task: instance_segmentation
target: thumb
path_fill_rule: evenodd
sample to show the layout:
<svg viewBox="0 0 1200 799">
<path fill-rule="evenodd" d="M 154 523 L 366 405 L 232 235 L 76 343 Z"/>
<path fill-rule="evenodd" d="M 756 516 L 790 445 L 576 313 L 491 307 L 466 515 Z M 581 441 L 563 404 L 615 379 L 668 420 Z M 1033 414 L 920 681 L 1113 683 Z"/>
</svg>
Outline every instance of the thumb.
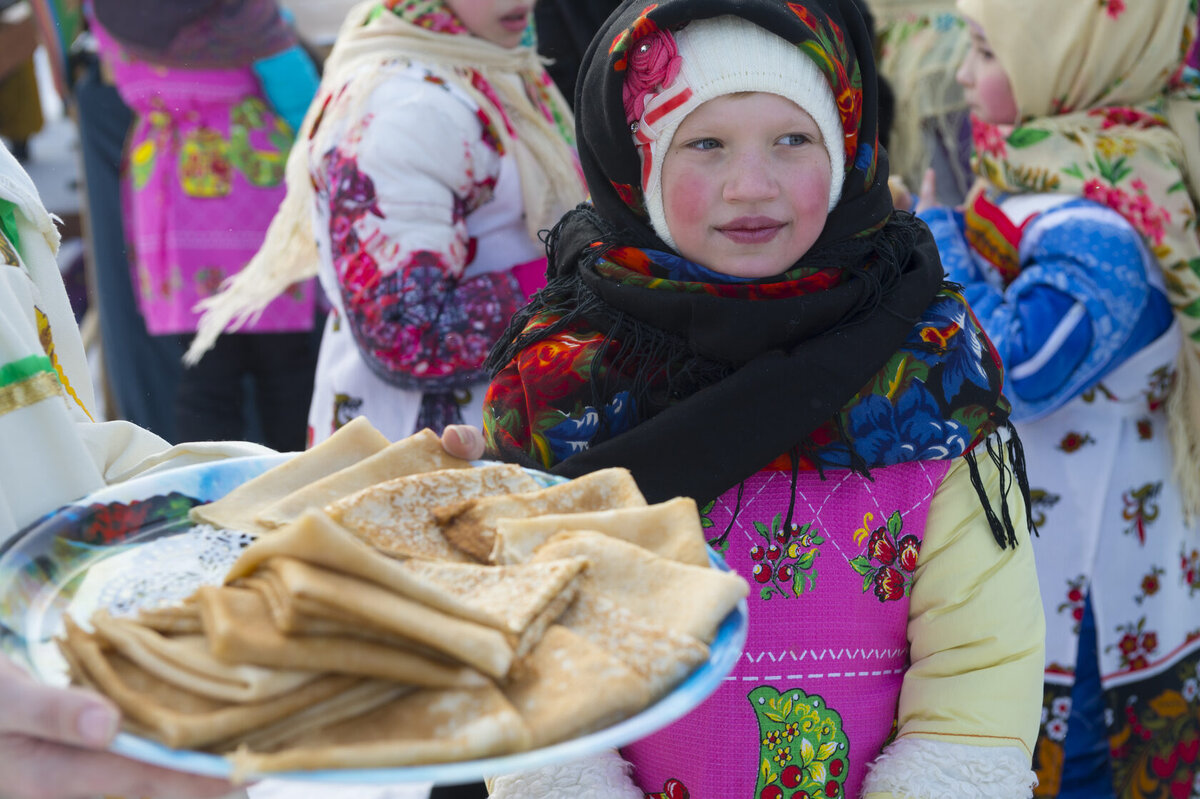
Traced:
<svg viewBox="0 0 1200 799">
<path fill-rule="evenodd" d="M 485 443 L 482 432 L 476 427 L 468 425 L 450 425 L 443 430 L 442 441 L 443 447 L 448 454 L 467 460 L 477 460 L 483 456 L 485 448 Z"/>
<path fill-rule="evenodd" d="M 91 692 L 75 688 L 63 689 L 41 684 L 25 674 L 11 662 L 0 658 L 0 707 L 5 709 L 0 715 L 0 731 L 89 748 L 106 748 L 116 733 L 121 719 L 117 708 L 100 696 Z"/>
</svg>

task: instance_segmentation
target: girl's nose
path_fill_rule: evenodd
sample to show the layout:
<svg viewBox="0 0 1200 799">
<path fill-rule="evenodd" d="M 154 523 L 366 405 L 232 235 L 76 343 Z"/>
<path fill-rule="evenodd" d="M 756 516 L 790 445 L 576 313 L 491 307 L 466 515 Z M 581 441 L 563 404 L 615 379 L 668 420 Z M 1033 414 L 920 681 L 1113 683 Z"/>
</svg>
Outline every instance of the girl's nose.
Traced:
<svg viewBox="0 0 1200 799">
<path fill-rule="evenodd" d="M 955 78 L 958 84 L 964 87 L 970 87 L 973 83 L 970 70 L 972 66 L 973 53 L 969 50 L 968 53 L 959 66 L 955 73 Z"/>
<path fill-rule="evenodd" d="M 778 193 L 778 183 L 767 158 L 760 153 L 746 153 L 731 161 L 727 178 L 724 185 L 723 198 L 730 202 L 753 202 L 773 199 Z"/>
</svg>

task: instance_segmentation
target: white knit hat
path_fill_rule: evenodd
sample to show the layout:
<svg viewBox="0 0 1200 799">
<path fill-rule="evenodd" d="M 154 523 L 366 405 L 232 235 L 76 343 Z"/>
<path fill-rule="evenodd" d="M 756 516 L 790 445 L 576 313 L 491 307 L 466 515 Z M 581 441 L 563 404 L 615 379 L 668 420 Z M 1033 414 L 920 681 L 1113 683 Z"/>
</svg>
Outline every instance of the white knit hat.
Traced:
<svg viewBox="0 0 1200 799">
<path fill-rule="evenodd" d="M 738 16 L 722 16 L 694 21 L 673 34 L 681 62 L 678 76 L 661 91 L 648 97 L 633 136 L 643 159 L 643 190 L 650 223 L 660 238 L 674 249 L 676 245 L 666 225 L 662 196 L 661 167 L 678 127 L 689 114 L 704 103 L 719 96 L 743 92 L 764 92 L 779 95 L 795 103 L 812 117 L 820 131 L 832 167 L 828 210 L 832 210 L 839 200 L 844 176 L 844 136 L 841 118 L 828 82 L 811 58 L 796 45 Z"/>
</svg>

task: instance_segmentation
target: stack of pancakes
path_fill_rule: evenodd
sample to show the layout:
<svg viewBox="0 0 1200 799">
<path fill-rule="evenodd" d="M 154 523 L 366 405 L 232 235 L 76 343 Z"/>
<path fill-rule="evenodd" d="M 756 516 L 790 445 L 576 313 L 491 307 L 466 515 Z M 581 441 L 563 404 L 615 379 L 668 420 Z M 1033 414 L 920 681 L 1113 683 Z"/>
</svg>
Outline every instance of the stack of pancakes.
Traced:
<svg viewBox="0 0 1200 799">
<path fill-rule="evenodd" d="M 742 578 L 710 568 L 698 512 L 690 499 L 648 506 L 627 471 L 612 468 L 546 488 L 518 466 L 471 464 L 447 455 L 429 430 L 392 444 L 360 418 L 321 444 L 192 512 L 194 521 L 257 535 L 218 586 L 202 586 L 181 605 L 148 609 L 121 619 L 97 611 L 86 630 L 68 618 L 60 643 L 74 680 L 109 695 L 123 710 L 128 730 L 171 746 L 226 754 L 238 778 L 275 771 L 394 767 L 487 757 L 540 747 L 587 733 L 633 715 L 666 693 L 705 660 L 720 623 L 749 590 Z"/>
</svg>

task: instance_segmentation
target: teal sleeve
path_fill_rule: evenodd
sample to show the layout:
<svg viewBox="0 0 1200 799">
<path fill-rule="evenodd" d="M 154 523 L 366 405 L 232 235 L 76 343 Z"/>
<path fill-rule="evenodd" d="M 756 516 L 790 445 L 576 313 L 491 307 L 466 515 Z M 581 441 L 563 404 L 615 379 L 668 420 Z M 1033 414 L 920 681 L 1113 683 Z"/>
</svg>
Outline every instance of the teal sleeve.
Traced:
<svg viewBox="0 0 1200 799">
<path fill-rule="evenodd" d="M 315 66 L 305 50 L 298 44 L 277 54 L 254 61 L 253 68 L 266 99 L 294 131 L 298 131 L 319 84 L 319 77 Z"/>
</svg>

